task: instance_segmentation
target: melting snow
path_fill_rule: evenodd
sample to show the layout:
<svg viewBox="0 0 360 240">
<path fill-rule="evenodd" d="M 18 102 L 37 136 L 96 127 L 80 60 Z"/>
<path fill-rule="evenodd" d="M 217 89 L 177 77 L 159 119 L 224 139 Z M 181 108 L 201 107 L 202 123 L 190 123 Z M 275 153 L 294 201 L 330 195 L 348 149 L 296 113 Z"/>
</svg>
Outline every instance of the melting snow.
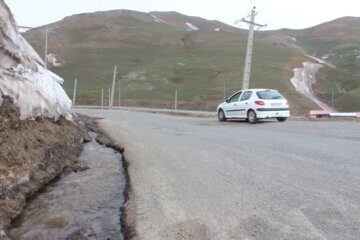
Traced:
<svg viewBox="0 0 360 240">
<path fill-rule="evenodd" d="M 323 65 L 309 62 L 304 62 L 303 64 L 303 68 L 295 68 L 293 69 L 294 75 L 292 79 L 290 80 L 293 85 L 297 91 L 301 93 L 307 97 L 323 109 L 330 112 L 334 112 L 336 111 L 320 100 L 315 94 L 312 88 L 313 84 L 315 84 L 316 80 L 315 76 L 319 69 L 323 67 Z"/>
<path fill-rule="evenodd" d="M 53 66 L 57 67 L 61 66 L 61 63 L 58 61 L 57 56 L 56 54 L 51 53 L 47 55 L 47 60 L 52 63 Z"/>
<path fill-rule="evenodd" d="M 188 22 L 186 22 L 186 24 L 188 28 L 187 30 L 190 31 L 198 31 L 199 29 L 199 28 L 192 24 Z"/>
<path fill-rule="evenodd" d="M 51 72 L 45 69 L 43 61 L 40 57 L 20 34 L 16 23 L 13 16 L 4 1 L 0 1 L 0 78 L 0 100 L 4 96 L 8 96 L 12 98 L 14 102 L 20 109 L 20 119 L 33 119 L 39 116 L 43 116 L 57 119 L 62 116 L 69 120 L 72 120 L 71 102 L 62 87 L 63 79 Z"/>
<path fill-rule="evenodd" d="M 153 20 L 159 23 L 161 23 L 170 24 L 164 20 L 161 19 L 154 15 L 150 15 L 155 19 Z"/>
</svg>

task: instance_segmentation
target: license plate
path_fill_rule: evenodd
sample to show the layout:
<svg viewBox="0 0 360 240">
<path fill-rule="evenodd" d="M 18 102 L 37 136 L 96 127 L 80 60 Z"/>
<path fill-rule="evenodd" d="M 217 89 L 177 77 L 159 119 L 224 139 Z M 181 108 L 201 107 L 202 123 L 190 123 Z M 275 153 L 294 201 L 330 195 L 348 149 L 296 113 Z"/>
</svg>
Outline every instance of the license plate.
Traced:
<svg viewBox="0 0 360 240">
<path fill-rule="evenodd" d="M 271 106 L 275 107 L 276 106 L 281 106 L 283 104 L 279 103 L 271 103 Z"/>
</svg>

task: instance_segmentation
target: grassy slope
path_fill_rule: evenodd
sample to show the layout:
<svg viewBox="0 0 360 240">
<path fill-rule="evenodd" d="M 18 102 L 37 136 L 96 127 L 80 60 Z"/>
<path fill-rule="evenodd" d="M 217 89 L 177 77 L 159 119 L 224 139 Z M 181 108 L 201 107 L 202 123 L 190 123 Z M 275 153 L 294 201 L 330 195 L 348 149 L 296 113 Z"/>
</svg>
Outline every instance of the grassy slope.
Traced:
<svg viewBox="0 0 360 240">
<path fill-rule="evenodd" d="M 330 105 L 333 104 L 336 109 L 340 111 L 360 111 L 360 76 L 358 76 L 358 79 L 354 79 L 354 75 L 344 70 L 338 69 L 331 69 L 327 68 L 322 70 L 318 78 L 318 82 L 315 86 L 319 96 L 326 102 Z"/>
<path fill-rule="evenodd" d="M 78 86 L 77 103 L 87 103 L 100 104 L 101 89 L 105 89 L 105 94 L 111 85 L 113 66 L 118 65 L 118 75 L 122 77 L 121 84 L 121 97 L 126 105 L 142 105 L 162 107 L 172 107 L 175 89 L 178 89 L 178 94 L 180 107 L 191 109 L 205 109 L 214 110 L 217 104 L 223 100 L 223 91 L 225 83 L 227 96 L 240 88 L 242 83 L 242 76 L 247 37 L 246 31 L 228 32 L 214 32 L 212 28 L 216 22 L 198 32 L 187 32 L 178 26 L 156 23 L 149 15 L 127 11 L 122 13 L 116 12 L 111 12 L 107 14 L 85 14 L 68 18 L 55 24 L 62 27 L 53 30 L 54 37 L 50 39 L 50 51 L 60 52 L 60 58 L 66 62 L 63 67 L 51 69 L 66 80 L 64 86 L 69 95 L 72 96 L 73 84 L 73 79 L 78 78 Z M 297 114 L 306 114 L 314 105 L 295 92 L 289 80 L 292 76 L 292 68 L 300 66 L 304 58 L 294 50 L 276 47 L 257 40 L 255 42 L 250 87 L 262 87 L 279 89 L 288 99 Z M 41 29 L 35 29 L 24 36 L 42 53 Z M 130 73 L 138 73 L 143 72 L 136 78 L 125 77 Z M 197 17 L 190 22 L 196 25 Z M 114 95 L 118 96 L 118 86 Z"/>
</svg>

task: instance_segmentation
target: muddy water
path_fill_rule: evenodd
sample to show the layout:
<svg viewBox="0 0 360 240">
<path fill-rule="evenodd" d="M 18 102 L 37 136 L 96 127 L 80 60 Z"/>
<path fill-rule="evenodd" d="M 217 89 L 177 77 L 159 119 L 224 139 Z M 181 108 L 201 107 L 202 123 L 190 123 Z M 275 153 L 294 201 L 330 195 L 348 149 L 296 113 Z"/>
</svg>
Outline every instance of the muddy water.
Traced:
<svg viewBox="0 0 360 240">
<path fill-rule="evenodd" d="M 81 239 L 123 239 L 120 228 L 120 209 L 124 201 L 123 196 L 123 190 L 125 186 L 125 177 L 121 160 L 121 155 L 110 148 L 106 148 L 93 140 L 92 142 L 85 144 L 83 152 L 79 159 L 86 161 L 90 169 L 82 172 L 72 173 L 55 181 L 47 186 L 44 190 L 29 201 L 23 214 L 13 223 L 13 227 L 10 231 L 10 237 L 13 239 Z"/>
</svg>

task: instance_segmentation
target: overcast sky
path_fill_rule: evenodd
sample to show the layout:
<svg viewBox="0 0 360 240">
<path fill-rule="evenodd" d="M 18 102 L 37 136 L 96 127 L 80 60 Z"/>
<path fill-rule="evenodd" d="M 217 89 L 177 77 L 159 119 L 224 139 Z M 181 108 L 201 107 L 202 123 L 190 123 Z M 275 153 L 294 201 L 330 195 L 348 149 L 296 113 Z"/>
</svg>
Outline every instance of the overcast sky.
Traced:
<svg viewBox="0 0 360 240">
<path fill-rule="evenodd" d="M 269 25 L 264 30 L 285 28 L 300 29 L 306 28 L 344 16 L 353 16 L 360 17 L 360 0 L 300 0 L 296 1 L 288 0 L 188 0 L 5 0 L 14 15 L 18 25 L 34 27 L 43 25 L 63 19 L 64 17 L 78 13 L 123 9 L 135 10 L 143 12 L 156 11 L 175 11 L 192 16 L 198 16 L 210 20 L 218 20 L 231 25 L 237 20 L 247 16 L 250 12 L 252 7 L 256 6 L 258 13 L 256 20 L 257 23 Z M 239 27 L 248 27 L 240 23 Z"/>
</svg>

